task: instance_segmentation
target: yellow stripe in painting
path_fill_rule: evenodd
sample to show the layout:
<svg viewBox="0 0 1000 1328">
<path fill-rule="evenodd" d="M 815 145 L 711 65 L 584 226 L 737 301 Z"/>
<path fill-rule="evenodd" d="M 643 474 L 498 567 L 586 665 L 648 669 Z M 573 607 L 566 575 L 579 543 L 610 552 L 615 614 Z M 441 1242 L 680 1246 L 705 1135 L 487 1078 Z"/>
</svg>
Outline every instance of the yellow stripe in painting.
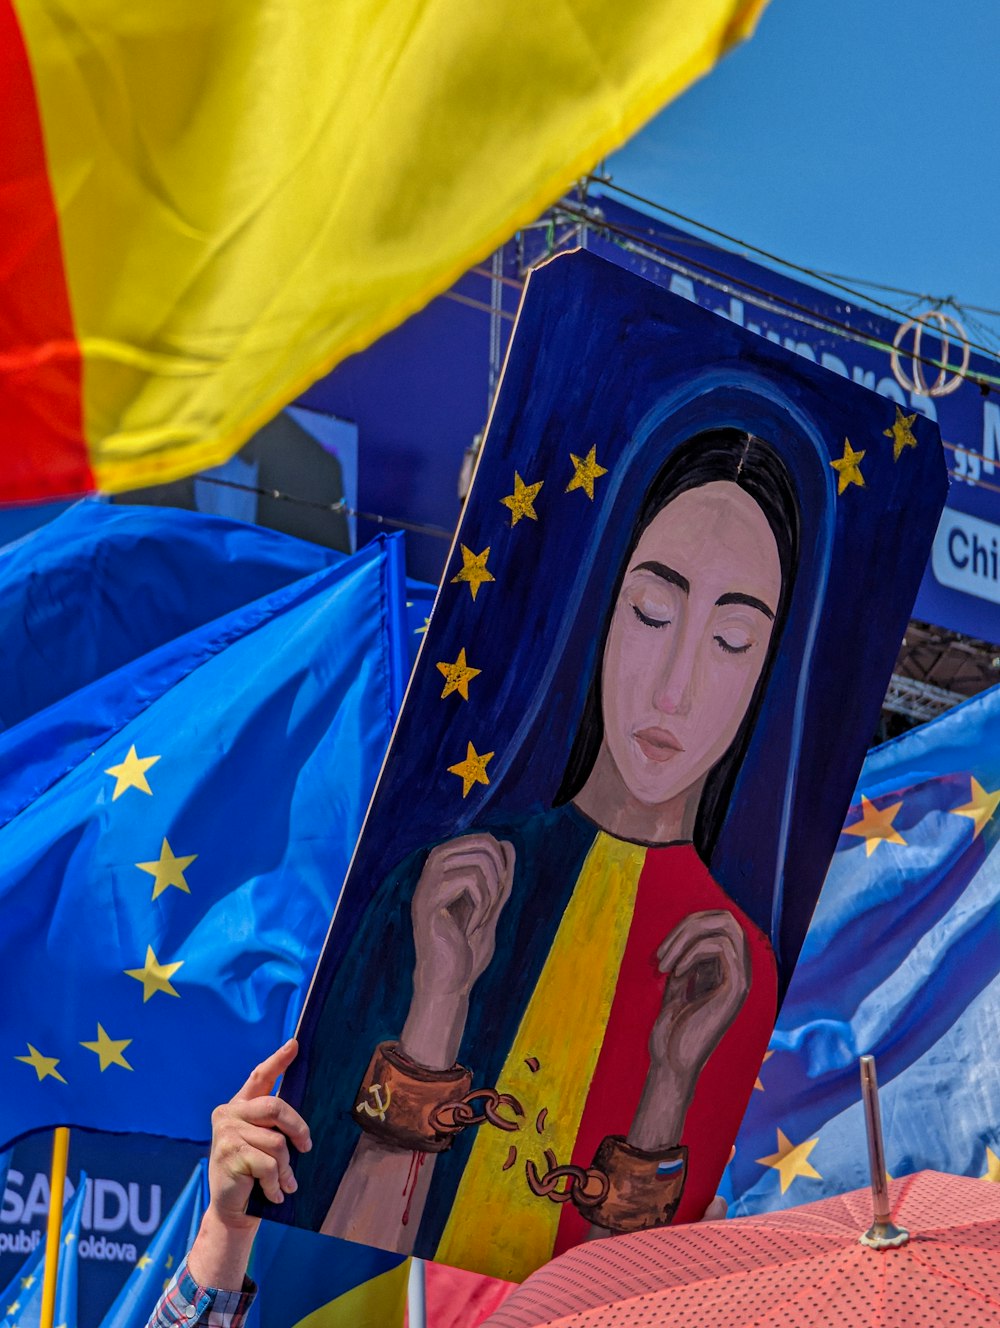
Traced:
<svg viewBox="0 0 1000 1328">
<path fill-rule="evenodd" d="M 518 1097 L 527 1114 L 517 1135 L 481 1126 L 457 1192 L 456 1201 L 435 1258 L 452 1266 L 469 1267 L 498 1278 L 520 1281 L 551 1257 L 562 1207 L 530 1193 L 523 1168 L 528 1157 L 544 1172 L 543 1148 L 552 1148 L 559 1162 L 569 1161 L 599 1053 L 631 921 L 645 849 L 599 833 L 587 857 L 536 988 L 523 1017 L 497 1087 Z M 506 1171 L 502 1170 L 512 1143 L 517 1147 L 517 1162 Z M 548 1108 L 542 1134 L 536 1132 L 536 1119 L 541 1108 Z M 526 1063 L 530 1057 L 540 1066 L 534 1074 Z"/>
<path fill-rule="evenodd" d="M 390 1270 L 362 1283 L 298 1321 L 292 1328 L 402 1328 L 405 1314 L 410 1260 L 406 1259 Z"/>
</svg>

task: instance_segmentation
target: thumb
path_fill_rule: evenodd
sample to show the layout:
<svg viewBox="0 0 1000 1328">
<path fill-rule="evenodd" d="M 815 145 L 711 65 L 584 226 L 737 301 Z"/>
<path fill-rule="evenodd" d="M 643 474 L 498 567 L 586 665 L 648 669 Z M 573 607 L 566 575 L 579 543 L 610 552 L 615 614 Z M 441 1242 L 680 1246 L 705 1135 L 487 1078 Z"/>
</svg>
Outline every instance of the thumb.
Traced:
<svg viewBox="0 0 1000 1328">
<path fill-rule="evenodd" d="M 298 1044 L 296 1038 L 291 1038 L 269 1057 L 254 1068 L 245 1083 L 235 1095 L 233 1100 L 247 1100 L 271 1094 L 278 1079 L 293 1062 L 297 1054 Z"/>
</svg>

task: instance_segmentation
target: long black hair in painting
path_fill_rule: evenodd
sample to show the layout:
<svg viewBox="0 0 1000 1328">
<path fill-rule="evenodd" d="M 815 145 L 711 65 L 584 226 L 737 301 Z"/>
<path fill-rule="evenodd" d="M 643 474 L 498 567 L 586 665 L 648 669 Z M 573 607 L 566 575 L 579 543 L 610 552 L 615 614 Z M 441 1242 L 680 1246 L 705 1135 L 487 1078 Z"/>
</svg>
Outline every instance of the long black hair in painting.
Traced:
<svg viewBox="0 0 1000 1328">
<path fill-rule="evenodd" d="M 674 449 L 655 476 L 640 507 L 605 616 L 593 675 L 563 779 L 555 800 L 556 806 L 571 801 L 586 783 L 604 738 L 601 698 L 604 647 L 628 563 L 642 535 L 654 518 L 680 494 L 717 481 L 733 482 L 753 498 L 765 516 L 776 543 L 781 571 L 781 589 L 767 656 L 747 712 L 730 747 L 708 775 L 700 803 L 694 834 L 695 848 L 706 863 L 721 830 L 740 765 L 745 754 L 768 682 L 787 615 L 798 562 L 800 531 L 799 505 L 789 472 L 776 450 L 761 438 L 731 427 L 702 432 Z"/>
</svg>

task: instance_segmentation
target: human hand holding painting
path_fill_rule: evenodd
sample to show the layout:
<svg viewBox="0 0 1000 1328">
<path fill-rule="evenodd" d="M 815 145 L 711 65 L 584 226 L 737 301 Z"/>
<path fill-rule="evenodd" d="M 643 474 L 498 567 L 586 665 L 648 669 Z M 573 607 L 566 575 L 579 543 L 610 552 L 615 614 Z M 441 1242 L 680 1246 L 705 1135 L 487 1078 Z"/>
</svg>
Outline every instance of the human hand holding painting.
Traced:
<svg viewBox="0 0 1000 1328">
<path fill-rule="evenodd" d="M 513 845 L 485 833 L 474 833 L 437 846 L 429 854 L 416 887 L 411 910 L 416 954 L 411 1005 L 400 1039 L 400 1049 L 410 1060 L 433 1069 L 446 1069 L 456 1062 L 467 1015 L 470 990 L 494 956 L 497 920 L 510 895 L 515 859 Z"/>
<path fill-rule="evenodd" d="M 658 970 L 668 974 L 661 1010 L 648 1039 L 651 1064 L 640 1103 L 627 1139 L 631 1143 L 648 1151 L 679 1144 L 686 1114 L 702 1069 L 741 1009 L 749 990 L 751 977 L 749 949 L 743 928 L 732 914 L 721 910 L 689 914 L 666 938 L 656 952 Z"/>
</svg>

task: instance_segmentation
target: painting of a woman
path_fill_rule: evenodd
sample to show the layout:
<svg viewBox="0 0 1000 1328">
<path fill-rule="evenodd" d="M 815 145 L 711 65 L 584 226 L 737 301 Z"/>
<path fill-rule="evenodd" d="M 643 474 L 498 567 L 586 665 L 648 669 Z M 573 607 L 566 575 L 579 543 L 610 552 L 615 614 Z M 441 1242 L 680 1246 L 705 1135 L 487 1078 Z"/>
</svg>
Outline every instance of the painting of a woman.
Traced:
<svg viewBox="0 0 1000 1328">
<path fill-rule="evenodd" d="M 297 1193 L 270 1215 L 339 1236 L 516 1279 L 585 1238 L 699 1218 L 712 1198 L 755 1081 L 865 751 L 925 550 L 909 537 L 914 522 L 928 540 L 943 496 L 939 456 L 927 448 L 897 467 L 891 445 L 865 452 L 865 486 L 842 483 L 844 436 L 881 437 L 889 405 L 863 389 L 583 253 L 534 274 L 483 455 L 446 578 L 300 1026 L 301 1052 L 284 1091 L 309 1122 L 315 1147 L 296 1162 Z M 865 620 L 846 568 L 869 568 L 877 556 L 894 576 L 869 584 Z"/>
<path fill-rule="evenodd" d="M 483 974 L 551 991 L 566 951 L 608 945 L 600 974 L 577 973 L 579 982 L 595 981 L 601 993 L 585 1029 L 591 1083 L 562 1084 L 563 1096 L 577 1099 L 559 1115 L 550 1108 L 538 1151 L 555 1144 L 559 1160 L 590 1168 L 604 1139 L 622 1131 L 621 1147 L 649 1157 L 661 1169 L 628 1225 L 647 1226 L 669 1219 L 679 1206 L 693 1147 L 712 1150 L 707 1136 L 726 1129 L 716 1102 L 711 1121 L 684 1133 L 699 1074 L 737 1019 L 741 1075 L 727 1074 L 736 1124 L 764 1052 L 776 1009 L 775 965 L 769 941 L 712 881 L 702 861 L 745 749 L 794 583 L 799 517 L 788 474 L 770 445 L 733 429 L 696 437 L 674 453 L 654 481 L 642 506 L 608 620 L 600 665 L 589 694 L 554 817 L 543 818 L 545 835 L 564 842 L 559 885 L 535 861 L 528 841 L 540 832 L 537 816 L 505 835 L 485 828 L 441 843 L 425 854 L 411 898 L 415 960 L 408 1010 L 399 1031 L 398 1052 L 407 1063 L 444 1073 L 457 1064 Z M 437 1159 L 431 1153 L 407 1186 L 415 1149 L 393 1136 L 390 1119 L 378 1138 L 362 1132 L 322 1227 L 331 1234 L 411 1248 Z M 486 1132 L 482 1145 L 501 1158 L 471 1158 L 468 1202 L 480 1211 L 514 1191 L 534 1205 L 558 1244 L 558 1207 L 530 1190 L 523 1164 L 502 1170 L 511 1140 Z M 505 915 L 531 916 L 551 909 L 550 934 L 566 926 L 534 983 L 527 983 L 516 940 L 497 950 L 497 930 Z M 514 1099 L 540 1098 L 556 1067 L 533 1054 L 532 1033 L 521 1028 L 501 1051 L 505 1060 L 542 1062 Z M 564 1039 L 574 1038 L 573 1011 L 553 996 L 547 1010 L 531 1013 L 535 996 L 528 996 L 523 1018 L 548 1019 Z M 568 1243 L 576 1223 L 619 1229 L 622 1217 L 582 1203 L 565 1211 Z M 578 890 L 602 893 L 599 910 L 612 924 L 605 938 L 574 934 L 593 904 L 574 899 Z M 463 1263 L 461 1201 L 444 1232 L 440 1258 Z M 510 1093 L 512 1072 L 505 1069 L 496 1087 Z"/>
</svg>

